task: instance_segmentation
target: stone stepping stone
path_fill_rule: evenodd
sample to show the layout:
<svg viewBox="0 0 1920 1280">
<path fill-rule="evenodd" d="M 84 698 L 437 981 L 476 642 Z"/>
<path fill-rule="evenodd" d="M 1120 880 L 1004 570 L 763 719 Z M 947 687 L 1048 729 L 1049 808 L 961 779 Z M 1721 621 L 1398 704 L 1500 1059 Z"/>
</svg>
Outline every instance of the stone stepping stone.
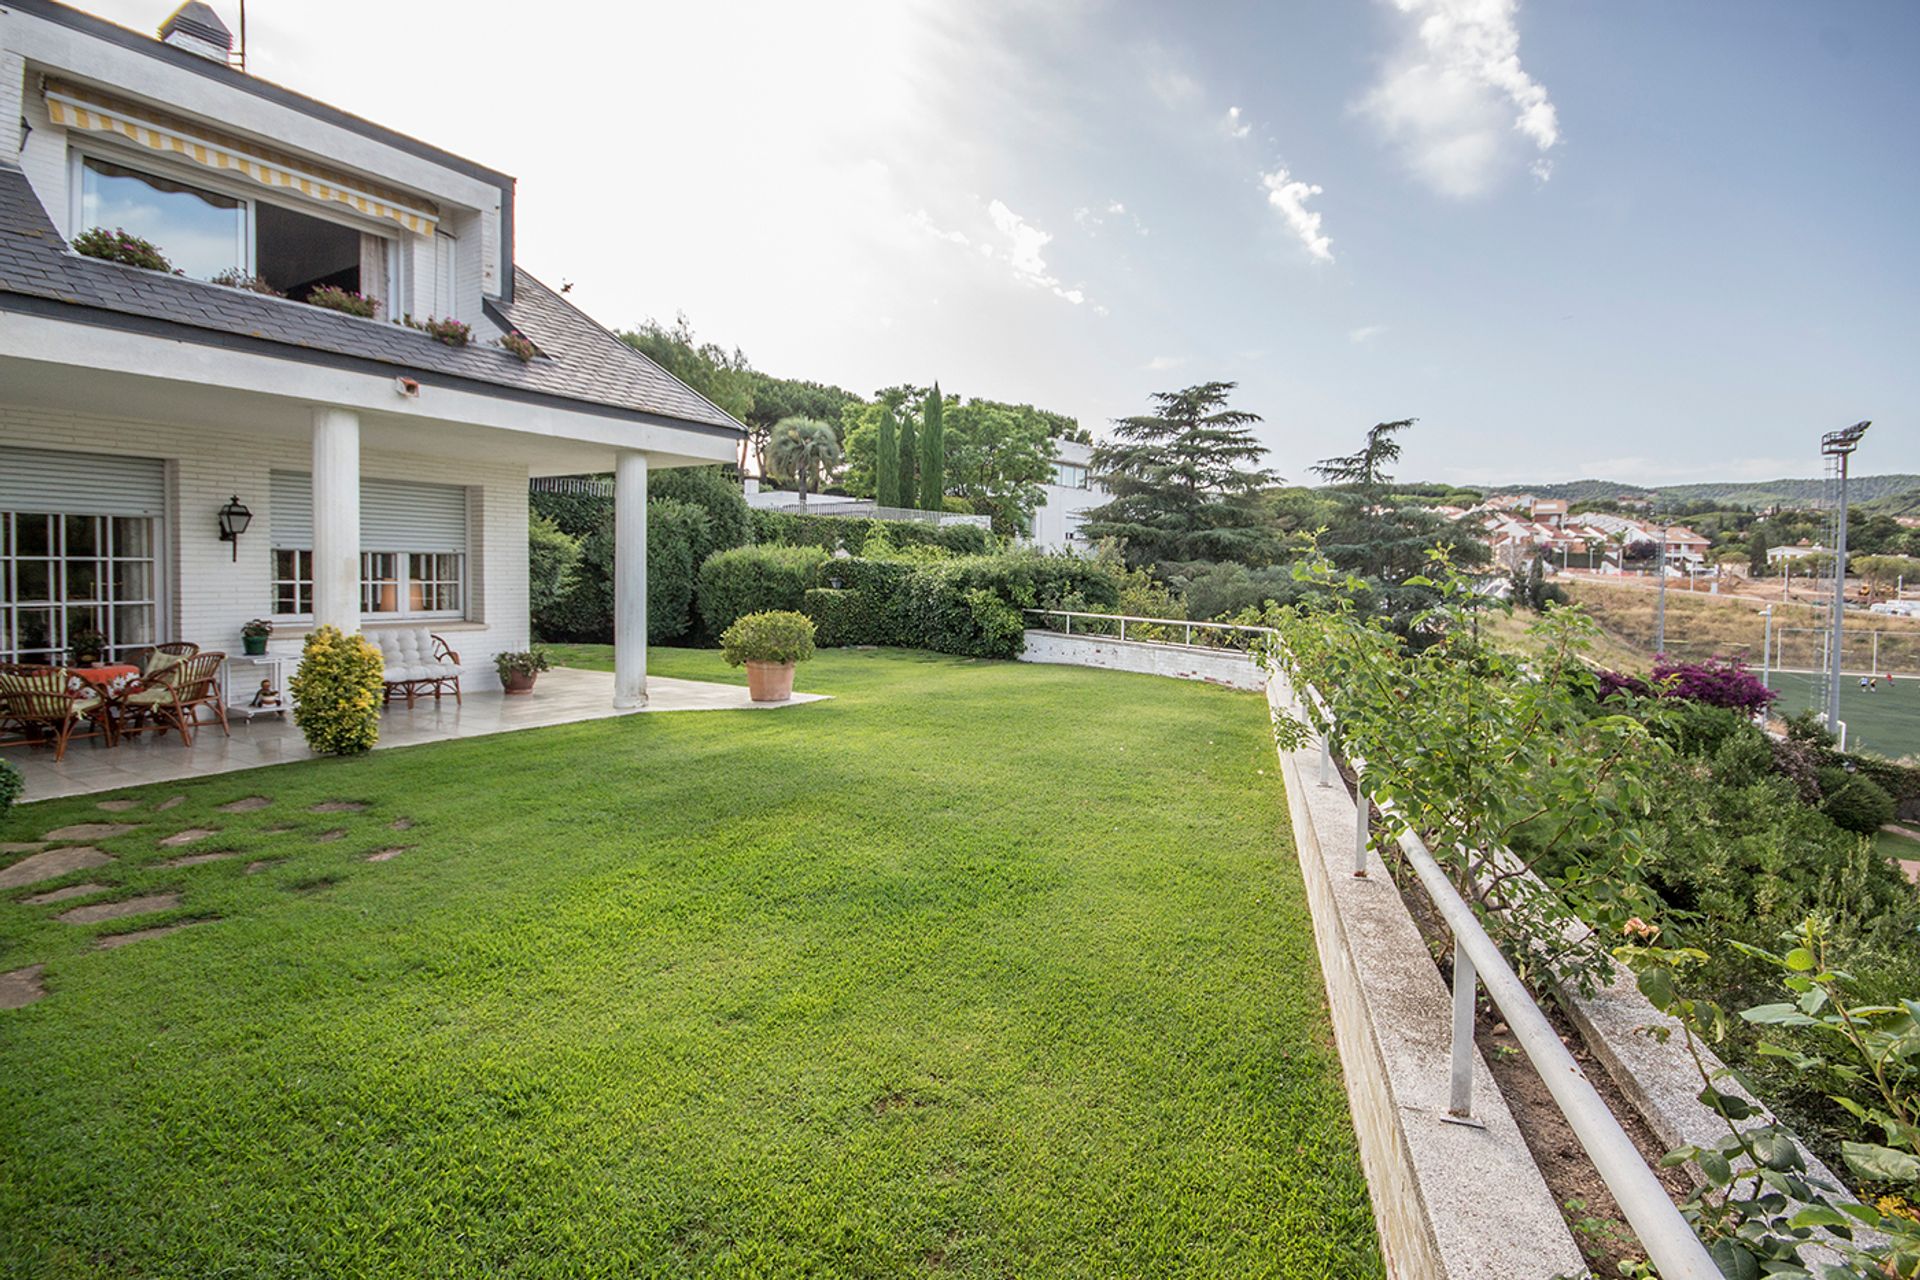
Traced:
<svg viewBox="0 0 1920 1280">
<path fill-rule="evenodd" d="M 44 965 L 36 964 L 24 968 L 0 974 L 0 1009 L 11 1009 L 24 1007 L 37 1001 L 47 994 L 40 980 Z"/>
<path fill-rule="evenodd" d="M 292 826 L 276 826 L 265 829 L 262 834 L 266 835 L 277 835 L 286 834 L 297 830 L 297 828 Z"/>
<path fill-rule="evenodd" d="M 140 802 L 136 799 L 126 798 L 108 800 L 99 802 L 97 806 L 100 810 L 108 812 L 124 812 L 137 808 Z"/>
<path fill-rule="evenodd" d="M 56 917 L 61 922 L 77 925 L 97 923 L 102 921 L 172 909 L 180 905 L 181 895 L 172 891 L 74 908 Z"/>
<path fill-rule="evenodd" d="M 156 812 L 167 812 L 184 803 L 187 798 L 183 795 L 176 795 L 162 802 L 156 806 Z"/>
<path fill-rule="evenodd" d="M 357 813 L 366 811 L 370 806 L 364 802 L 341 801 L 336 800 L 318 803 L 310 807 L 310 812 L 327 814 L 338 813 Z"/>
<path fill-rule="evenodd" d="M 92 846 L 70 846 L 33 854 L 0 870 L 0 889 L 13 888 L 64 875 L 74 871 L 93 868 L 113 863 L 114 857 Z"/>
<path fill-rule="evenodd" d="M 165 848 L 177 847 L 194 842 L 216 833 L 215 829 L 190 828 L 164 838 L 158 841 L 159 846 Z"/>
<path fill-rule="evenodd" d="M 178 923 L 104 936 L 97 939 L 96 945 L 100 949 L 114 949 L 140 941 L 173 933 L 205 922 L 201 921 L 187 921 Z"/>
<path fill-rule="evenodd" d="M 108 839 L 138 830 L 138 824 L 94 823 L 82 823 L 60 828 L 46 834 L 43 838 L 48 842 L 67 841 L 79 841 L 86 842 Z"/>
<path fill-rule="evenodd" d="M 249 863 L 244 870 L 244 874 L 252 876 L 277 864 L 278 859 L 259 859 Z"/>
<path fill-rule="evenodd" d="M 23 899 L 24 904 L 39 906 L 48 905 L 109 890 L 112 886 L 93 882 L 89 882 L 42 893 Z"/>
<path fill-rule="evenodd" d="M 218 807 L 219 811 L 225 813 L 243 813 L 254 812 L 270 806 L 273 802 L 270 797 L 258 796 L 250 796 Z"/>
<path fill-rule="evenodd" d="M 24 853 L 35 853 L 47 848 L 47 842 L 43 841 L 36 842 L 0 842 L 0 856 Z"/>
<path fill-rule="evenodd" d="M 334 829 L 319 834 L 314 839 L 315 843 L 329 843 L 337 841 L 345 837 L 349 833 L 344 829 Z"/>
<path fill-rule="evenodd" d="M 368 855 L 366 860 L 370 862 L 386 862 L 409 850 L 413 846 L 398 846 L 383 849 Z"/>
<path fill-rule="evenodd" d="M 237 851 L 216 851 L 182 856 L 159 863 L 160 868 L 178 868 L 231 859 L 238 856 Z"/>
<path fill-rule="evenodd" d="M 399 832 L 403 832 L 412 829 L 416 824 L 414 819 L 403 817 L 396 820 L 390 824 L 390 829 Z"/>
</svg>

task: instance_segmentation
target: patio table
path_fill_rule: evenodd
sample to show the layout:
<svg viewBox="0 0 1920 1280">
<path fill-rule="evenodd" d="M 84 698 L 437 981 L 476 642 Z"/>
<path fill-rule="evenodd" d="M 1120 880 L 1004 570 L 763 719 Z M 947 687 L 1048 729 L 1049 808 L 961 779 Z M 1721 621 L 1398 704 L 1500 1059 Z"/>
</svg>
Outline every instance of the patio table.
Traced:
<svg viewBox="0 0 1920 1280">
<path fill-rule="evenodd" d="M 129 664 L 105 664 L 88 667 L 74 667 L 68 669 L 70 677 L 91 685 L 103 700 L 107 729 L 107 742 L 109 746 L 117 745 L 125 696 L 139 688 L 140 667 Z"/>
<path fill-rule="evenodd" d="M 129 664 L 104 664 L 94 666 L 69 668 L 70 674 L 93 685 L 103 693 L 109 691 L 117 680 L 123 682 L 139 677 L 140 667 Z"/>
</svg>

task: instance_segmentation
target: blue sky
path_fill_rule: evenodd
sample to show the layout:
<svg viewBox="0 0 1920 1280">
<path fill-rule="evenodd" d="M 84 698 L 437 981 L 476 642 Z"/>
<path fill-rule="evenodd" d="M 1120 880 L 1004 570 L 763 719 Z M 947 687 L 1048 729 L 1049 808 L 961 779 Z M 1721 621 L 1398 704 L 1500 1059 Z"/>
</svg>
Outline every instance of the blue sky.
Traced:
<svg viewBox="0 0 1920 1280">
<path fill-rule="evenodd" d="M 1897 2 L 1516 4 L 1505 0 L 1358 0 L 1344 4 L 948 3 L 924 0 L 629 5 L 335 1 L 322 23 L 306 0 L 250 0 L 255 72 L 519 175 L 521 261 L 615 326 L 684 311 L 701 334 L 742 346 L 760 368 L 868 390 L 903 379 L 1070 411 L 1092 425 L 1142 408 L 1147 393 L 1212 378 L 1237 380 L 1283 475 L 1350 446 L 1373 421 L 1415 415 L 1403 476 L 1500 482 L 1597 476 L 1642 483 L 1816 474 L 1819 432 L 1872 417 L 1860 472 L 1920 471 L 1920 86 L 1920 7 Z M 143 0 L 91 0 L 93 11 L 149 31 L 171 6 Z"/>
</svg>

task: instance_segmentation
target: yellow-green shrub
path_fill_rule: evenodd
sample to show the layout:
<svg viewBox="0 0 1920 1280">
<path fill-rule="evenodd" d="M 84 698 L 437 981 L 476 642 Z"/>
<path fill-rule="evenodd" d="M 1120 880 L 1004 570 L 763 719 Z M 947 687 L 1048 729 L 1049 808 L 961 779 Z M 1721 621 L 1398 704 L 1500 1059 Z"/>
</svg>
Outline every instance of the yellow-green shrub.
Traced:
<svg viewBox="0 0 1920 1280">
<path fill-rule="evenodd" d="M 306 637 L 302 660 L 290 686 L 295 702 L 295 720 L 313 750 L 325 754 L 360 754 L 373 748 L 379 735 L 379 713 L 383 682 L 383 661 L 379 650 L 360 635 L 346 635 L 331 625 L 317 628 Z"/>
</svg>

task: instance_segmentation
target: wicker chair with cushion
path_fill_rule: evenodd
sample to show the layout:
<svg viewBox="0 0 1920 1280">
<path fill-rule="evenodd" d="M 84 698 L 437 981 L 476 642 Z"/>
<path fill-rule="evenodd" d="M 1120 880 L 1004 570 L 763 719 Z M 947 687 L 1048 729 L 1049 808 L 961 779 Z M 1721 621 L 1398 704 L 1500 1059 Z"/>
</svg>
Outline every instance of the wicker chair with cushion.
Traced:
<svg viewBox="0 0 1920 1280">
<path fill-rule="evenodd" d="M 125 697 L 122 704 L 135 722 L 125 727 L 123 732 L 136 733 L 156 728 L 164 735 L 168 729 L 178 729 L 184 743 L 191 745 L 200 707 L 210 707 L 224 732 L 231 736 L 218 678 L 226 654 L 217 652 L 200 652 L 180 659 L 177 663 L 159 670 L 144 688 Z"/>
<path fill-rule="evenodd" d="M 443 638 L 421 627 L 368 633 L 367 637 L 380 649 L 384 664 L 383 706 L 397 694 L 404 696 L 410 709 L 417 695 L 431 691 L 437 702 L 444 691 L 452 691 L 457 703 L 461 702 L 460 678 L 463 670 L 458 653 L 450 649 Z"/>
<path fill-rule="evenodd" d="M 165 642 L 133 652 L 129 660 L 139 667 L 143 682 L 152 680 L 161 670 L 199 652 L 199 646 L 192 642 Z"/>
<path fill-rule="evenodd" d="M 89 686 L 69 687 L 75 683 L 64 668 L 32 668 L 12 667 L 0 670 L 0 699 L 5 705 L 5 722 L 22 736 L 6 741 L 5 746 L 51 740 L 57 762 L 63 759 L 68 743 L 76 737 L 106 738 L 110 746 L 115 735 L 105 700 Z M 91 731 L 80 732 L 82 725 L 92 723 Z"/>
</svg>

